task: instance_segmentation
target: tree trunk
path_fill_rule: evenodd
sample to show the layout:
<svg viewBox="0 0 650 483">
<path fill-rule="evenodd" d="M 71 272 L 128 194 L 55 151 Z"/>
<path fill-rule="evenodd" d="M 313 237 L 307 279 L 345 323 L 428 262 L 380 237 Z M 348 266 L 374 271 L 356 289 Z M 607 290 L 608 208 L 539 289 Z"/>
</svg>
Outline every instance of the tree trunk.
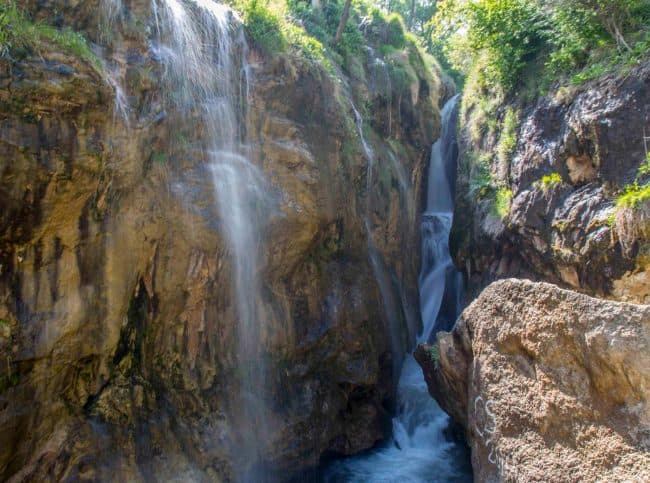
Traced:
<svg viewBox="0 0 650 483">
<path fill-rule="evenodd" d="M 415 18 L 416 3 L 416 0 L 411 0 L 411 4 L 409 17 L 407 27 L 410 32 L 411 30 L 412 32 Z"/>
<path fill-rule="evenodd" d="M 346 25 L 349 18 L 350 12 L 351 0 L 346 0 L 342 14 L 333 42 L 335 45 L 339 43 L 340 40 Z"/>
</svg>

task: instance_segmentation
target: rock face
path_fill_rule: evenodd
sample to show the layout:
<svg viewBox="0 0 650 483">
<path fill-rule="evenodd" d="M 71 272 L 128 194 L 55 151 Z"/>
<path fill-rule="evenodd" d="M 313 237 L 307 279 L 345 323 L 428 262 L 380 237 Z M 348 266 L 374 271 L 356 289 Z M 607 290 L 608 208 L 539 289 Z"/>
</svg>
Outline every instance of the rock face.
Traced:
<svg viewBox="0 0 650 483">
<path fill-rule="evenodd" d="M 133 1 L 120 23 L 113 24 L 111 41 L 102 43 L 96 0 L 62 8 L 56 22 L 86 30 L 122 82 L 130 111 L 122 118 L 115 102 L 116 86 L 104 70 L 46 43 L 9 60 L 0 59 L 0 331 L 0 478 L 14 481 L 186 479 L 227 481 L 233 474 L 229 442 L 238 436 L 229 419 L 236 401 L 236 328 L 231 260 L 225 244 L 200 142 L 202 126 L 168 108 L 160 88 L 161 65 L 147 46 L 152 30 L 150 2 Z M 267 315 L 263 344 L 274 373 L 268 419 L 273 449 L 265 456 L 281 479 L 317 463 L 323 452 L 352 453 L 369 447 L 383 437 L 383 424 L 394 395 L 393 359 L 400 356 L 390 342 L 390 325 L 399 328 L 398 350 L 406 350 L 407 333 L 416 329 L 418 257 L 405 260 L 402 253 L 420 253 L 414 208 L 419 205 L 423 167 L 437 129 L 437 88 L 434 77 L 420 78 L 416 95 L 400 96 L 391 108 L 390 144 L 385 139 L 383 114 L 367 119 L 366 135 L 376 154 L 377 179 L 367 193 L 368 164 L 358 135 L 345 82 L 328 74 L 322 66 L 288 53 L 269 58 L 253 49 L 248 53 L 253 77 L 246 128 L 250 157 L 270 181 L 273 207 L 264 228 L 263 265 L 259 269 Z M 368 253 L 366 218 L 394 304 L 394 313 L 385 313 Z M 355 95 L 356 105 L 382 105 L 375 112 L 386 112 L 386 99 L 369 89 Z M 26 3 L 40 17 L 61 3 L 54 1 Z"/>
<path fill-rule="evenodd" d="M 649 481 L 650 470 L 650 307 L 596 299 L 547 284 L 510 279 L 493 283 L 465 310 L 451 333 L 440 333 L 435 348 L 420 345 L 415 355 L 424 369 L 431 394 L 465 428 L 472 451 L 472 461 L 476 481 Z"/>
<path fill-rule="evenodd" d="M 488 128 L 480 105 L 468 95 L 464 107 L 456 212 L 452 249 L 457 265 L 464 268 L 476 292 L 497 278 L 514 277 L 548 281 L 589 294 L 642 303 L 650 303 L 649 234 L 646 217 L 642 229 L 630 230 L 620 223 L 613 224 L 614 201 L 626 185 L 634 181 L 640 166 L 647 159 L 645 136 L 650 130 L 650 66 L 646 63 L 624 76 L 610 75 L 579 87 L 558 90 L 554 95 L 542 97 L 535 105 L 501 103 L 490 115 L 496 123 L 516 111 L 514 132 Z M 513 198 L 506 213 L 496 214 L 488 196 L 481 196 L 485 177 Z M 511 153 L 503 147 L 511 143 L 514 139 L 514 148 Z"/>
</svg>

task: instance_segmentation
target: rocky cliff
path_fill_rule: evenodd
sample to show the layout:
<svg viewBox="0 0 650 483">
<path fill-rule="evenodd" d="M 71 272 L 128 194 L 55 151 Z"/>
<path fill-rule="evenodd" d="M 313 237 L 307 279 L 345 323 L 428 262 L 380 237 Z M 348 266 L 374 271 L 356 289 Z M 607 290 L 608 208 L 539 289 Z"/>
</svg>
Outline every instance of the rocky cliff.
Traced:
<svg viewBox="0 0 650 483">
<path fill-rule="evenodd" d="M 425 374 L 431 394 L 464 429 L 472 450 L 475 481 L 645 481 L 650 477 L 648 404 L 650 307 L 603 300 L 609 299 L 640 304 L 650 303 L 650 159 L 647 140 L 650 129 L 650 65 L 645 62 L 621 74 L 610 74 L 580 85 L 558 88 L 530 103 L 516 88 L 507 99 L 498 89 L 489 92 L 470 78 L 464 93 L 460 124 L 460 150 L 454 223 L 450 242 L 456 265 L 466 274 L 470 303 L 450 333 L 441 332 L 433 346 L 420 346 L 415 355 Z M 520 279 L 493 282 L 510 276 Z"/>
<path fill-rule="evenodd" d="M 650 302 L 650 275 L 648 271 L 648 199 L 635 206 L 617 207 L 617 201 L 636 181 L 642 188 L 648 181 L 648 171 L 640 169 L 648 160 L 647 136 L 650 131 L 650 66 L 646 63 L 623 74 L 612 74 L 582 85 L 559 88 L 531 103 L 517 100 L 507 101 L 495 93 L 482 92 L 470 84 L 465 95 L 461 123 L 461 141 L 455 227 L 452 242 L 456 264 L 464 269 L 475 292 L 495 279 L 512 276 L 548 281 L 589 294 L 644 303 Z"/>
<path fill-rule="evenodd" d="M 452 416 L 464 426 L 472 450 L 472 463 L 477 481 L 647 481 L 650 476 L 650 408 L 648 404 L 650 377 L 650 307 L 597 299 L 548 284 L 510 279 L 493 283 L 465 310 L 451 333 L 440 333 L 435 347 L 420 345 L 415 356 L 423 367 L 431 393 Z"/>
<path fill-rule="evenodd" d="M 167 100 L 161 86 L 165 73 L 151 44 L 155 31 L 150 2 L 38 2 L 27 2 L 28 15 L 85 32 L 93 52 L 83 56 L 61 37 L 37 34 L 27 44 L 0 59 L 0 415 L 0 478 L 14 481 L 191 479 L 224 481 L 233 477 L 232 441 L 239 437 L 231 419 L 237 405 L 236 316 L 232 258 L 226 245 L 202 141 L 205 127 Z M 291 52 L 270 56 L 255 47 L 241 52 L 252 73 L 244 127 L 250 160 L 264 172 L 270 192 L 262 233 L 261 300 L 266 315 L 262 351 L 272 372 L 267 419 L 270 436 L 264 460 L 283 478 L 317 463 L 324 452 L 348 454 L 367 448 L 383 437 L 383 425 L 394 396 L 393 368 L 417 324 L 417 256 L 404 259 L 403 253 L 419 253 L 414 207 L 420 206 L 422 175 L 429 147 L 438 130 L 437 82 L 417 53 L 404 56 L 415 78 L 387 101 L 385 90 L 356 88 L 353 97 L 345 74 Z M 376 273 L 369 261 L 369 245 L 376 246 L 378 264 L 392 304 L 382 306 Z M 374 149 L 375 180 L 367 190 L 368 165 L 359 132 Z M 356 126 L 352 104 L 365 107 L 365 128 Z M 370 79 L 374 59 L 361 59 Z M 397 330 L 397 347 L 389 341 Z"/>
</svg>

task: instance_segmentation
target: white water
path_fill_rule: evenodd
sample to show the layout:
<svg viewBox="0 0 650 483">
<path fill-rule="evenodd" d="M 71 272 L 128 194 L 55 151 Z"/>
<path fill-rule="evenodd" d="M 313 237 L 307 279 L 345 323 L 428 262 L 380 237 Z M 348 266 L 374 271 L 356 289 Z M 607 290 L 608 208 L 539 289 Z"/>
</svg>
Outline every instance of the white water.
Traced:
<svg viewBox="0 0 650 483">
<path fill-rule="evenodd" d="M 430 483 L 434 482 L 471 481 L 466 460 L 453 442 L 449 441 L 443 433 L 450 420 L 430 396 L 420 368 L 412 355 L 408 355 L 403 364 L 398 386 L 398 413 L 392 422 L 393 432 L 391 440 L 383 447 L 367 454 L 339 461 L 332 465 L 325 477 L 327 482 L 395 482 Z M 449 253 L 448 240 L 452 219 L 453 201 L 452 190 L 446 168 L 447 164 L 456 160 L 448 158 L 454 154 L 455 132 L 455 120 L 454 111 L 458 101 L 456 97 L 447 103 L 442 112 L 443 127 L 440 139 L 433 145 L 429 172 L 428 202 L 423 221 L 423 261 L 420 283 L 424 329 L 416 341 L 425 342 L 434 335 L 434 328 L 445 290 L 447 269 L 452 265 Z"/>
<path fill-rule="evenodd" d="M 201 149 L 214 185 L 215 201 L 220 221 L 220 231 L 224 237 L 232 265 L 232 294 L 237 321 L 236 348 L 239 390 L 231 415 L 234 434 L 232 443 L 233 461 L 238 481 L 259 481 L 254 472 L 265 451 L 265 368 L 262 355 L 262 326 L 265 318 L 260 308 L 260 282 L 257 275 L 261 244 L 260 223 L 267 200 L 267 191 L 262 173 L 247 157 L 243 129 L 246 119 L 249 69 L 246 63 L 247 47 L 241 23 L 229 8 L 211 0 L 153 0 L 157 43 L 151 47 L 164 66 L 163 79 L 169 103 L 190 118 L 200 131 Z"/>
</svg>

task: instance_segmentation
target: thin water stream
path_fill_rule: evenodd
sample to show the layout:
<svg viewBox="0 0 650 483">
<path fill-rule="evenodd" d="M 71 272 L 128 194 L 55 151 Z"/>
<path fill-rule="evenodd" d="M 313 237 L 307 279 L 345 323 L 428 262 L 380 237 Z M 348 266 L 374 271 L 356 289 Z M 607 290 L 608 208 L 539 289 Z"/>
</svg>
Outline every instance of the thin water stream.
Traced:
<svg viewBox="0 0 650 483">
<path fill-rule="evenodd" d="M 265 429 L 266 411 L 265 404 L 267 369 L 264 364 L 262 335 L 264 320 L 258 275 L 262 240 L 260 230 L 267 194 L 265 179 L 259 168 L 248 159 L 244 131 L 248 101 L 249 69 L 246 62 L 248 48 L 241 23 L 230 8 L 211 0 L 153 0 L 153 6 L 157 39 L 152 48 L 164 67 L 163 84 L 170 104 L 193 119 L 202 130 L 200 138 L 202 152 L 213 181 L 216 206 L 232 269 L 232 289 L 237 326 L 236 349 L 239 392 L 232 406 L 233 434 L 232 453 L 238 481 L 262 481 L 257 472 L 265 453 L 266 435 Z"/>
<path fill-rule="evenodd" d="M 402 365 L 398 388 L 398 412 L 392 422 L 393 431 L 390 441 L 380 448 L 361 455 L 336 462 L 330 466 L 325 477 L 326 482 L 370 483 L 375 482 L 395 483 L 410 482 L 414 483 L 459 482 L 471 481 L 468 457 L 463 448 L 445 434 L 450 420 L 430 396 L 420 368 L 410 353 Z M 417 339 L 417 343 L 430 341 L 440 327 L 439 315 L 443 301 L 451 300 L 453 307 L 445 307 L 444 312 L 458 314 L 461 309 L 462 280 L 454 268 L 450 257 L 448 240 L 453 218 L 453 193 L 452 180 L 449 174 L 456 161 L 456 118 L 458 97 L 454 97 L 445 106 L 442 112 L 442 134 L 432 148 L 428 182 L 427 207 L 422 219 L 422 268 L 420 278 L 420 293 L 424 328 Z"/>
</svg>

